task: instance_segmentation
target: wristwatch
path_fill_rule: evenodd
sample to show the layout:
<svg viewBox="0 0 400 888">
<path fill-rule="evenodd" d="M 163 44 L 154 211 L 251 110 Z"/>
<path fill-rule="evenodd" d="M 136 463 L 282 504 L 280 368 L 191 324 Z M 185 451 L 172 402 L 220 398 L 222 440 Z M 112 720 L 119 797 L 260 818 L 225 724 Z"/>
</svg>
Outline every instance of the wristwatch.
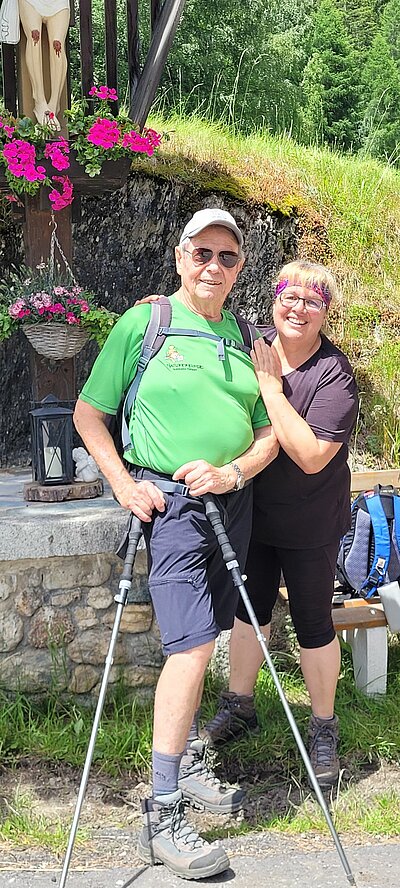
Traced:
<svg viewBox="0 0 400 888">
<path fill-rule="evenodd" d="M 236 491 L 243 489 L 245 482 L 245 477 L 239 466 L 235 462 L 231 461 L 230 464 L 235 471 L 237 476 L 235 485 L 233 489 Z"/>
</svg>

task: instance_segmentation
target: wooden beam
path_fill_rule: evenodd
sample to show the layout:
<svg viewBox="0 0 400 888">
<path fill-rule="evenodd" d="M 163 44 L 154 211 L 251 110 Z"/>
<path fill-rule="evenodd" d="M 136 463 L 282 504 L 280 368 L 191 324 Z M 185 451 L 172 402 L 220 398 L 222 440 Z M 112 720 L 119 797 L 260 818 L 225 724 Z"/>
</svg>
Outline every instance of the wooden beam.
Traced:
<svg viewBox="0 0 400 888">
<path fill-rule="evenodd" d="M 366 490 L 372 490 L 376 484 L 387 485 L 400 486 L 400 469 L 392 469 L 388 470 L 380 470 L 361 472 L 353 472 L 351 475 L 351 492 L 356 493 Z"/>
<path fill-rule="evenodd" d="M 161 7 L 161 0 L 151 0 L 151 29 L 153 33 L 155 26 L 159 15 Z"/>
<path fill-rule="evenodd" d="M 105 41 L 106 63 L 106 82 L 109 88 L 114 88 L 118 93 L 118 77 L 117 54 L 117 11 L 116 0 L 105 0 Z M 118 109 L 118 103 L 114 102 L 112 106 L 113 113 L 117 113 Z"/>
<path fill-rule="evenodd" d="M 90 89 L 93 84 L 93 42 L 92 19 L 92 4 L 91 0 L 80 0 L 80 39 L 81 61 L 81 77 L 82 95 L 87 96 Z"/>
<path fill-rule="evenodd" d="M 2 43 L 2 63 L 3 85 L 3 97 L 5 108 L 11 112 L 15 117 L 17 114 L 17 96 L 16 73 L 16 67 L 15 48 L 13 45 Z"/>
<path fill-rule="evenodd" d="M 144 67 L 139 80 L 136 91 L 131 96 L 131 117 L 138 125 L 141 130 L 144 126 L 158 87 L 164 68 L 168 53 L 173 41 L 185 4 L 185 0 L 166 0 L 158 17 Z"/>
<path fill-rule="evenodd" d="M 140 63 L 140 46 L 138 24 L 138 0 L 127 0 L 127 34 L 128 62 L 129 82 L 131 101 L 137 87 L 141 72 Z"/>
</svg>

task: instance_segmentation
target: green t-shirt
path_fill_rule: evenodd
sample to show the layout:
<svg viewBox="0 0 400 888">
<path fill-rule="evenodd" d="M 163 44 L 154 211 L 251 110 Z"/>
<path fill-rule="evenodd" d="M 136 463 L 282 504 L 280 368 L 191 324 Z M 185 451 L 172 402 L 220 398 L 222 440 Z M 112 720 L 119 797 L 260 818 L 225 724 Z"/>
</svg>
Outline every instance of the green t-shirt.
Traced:
<svg viewBox="0 0 400 888">
<path fill-rule="evenodd" d="M 150 361 L 141 380 L 129 426 L 134 448 L 124 455 L 131 462 L 170 475 L 181 465 L 191 460 L 204 459 L 214 465 L 221 466 L 234 459 L 246 450 L 254 439 L 253 430 L 270 424 L 262 399 L 250 356 L 231 346 L 225 346 L 225 360 L 218 360 L 217 342 L 200 337 L 168 335 L 158 353 Z M 151 314 L 151 306 L 147 304 L 127 310 L 112 330 L 94 365 L 80 396 L 83 400 L 104 413 L 115 414 L 123 395 L 135 374 L 143 337 Z M 211 322 L 189 310 L 176 297 L 171 296 L 172 314 L 171 326 L 183 329 L 194 329 L 241 342 L 241 335 L 233 315 L 223 308 L 221 322 Z"/>
</svg>

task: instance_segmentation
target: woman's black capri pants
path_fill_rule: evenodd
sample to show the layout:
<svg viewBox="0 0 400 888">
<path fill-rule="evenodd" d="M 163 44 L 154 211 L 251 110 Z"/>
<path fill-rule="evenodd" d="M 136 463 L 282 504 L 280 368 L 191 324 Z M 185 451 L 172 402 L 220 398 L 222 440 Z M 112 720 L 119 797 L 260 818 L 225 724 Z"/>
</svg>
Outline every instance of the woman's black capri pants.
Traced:
<svg viewBox="0 0 400 888">
<path fill-rule="evenodd" d="M 270 546 L 256 539 L 253 531 L 245 571 L 247 576 L 246 587 L 259 624 L 263 626 L 270 624 L 273 608 L 278 596 L 281 574 L 283 574 L 288 593 L 290 613 L 299 644 L 302 648 L 315 649 L 329 644 L 335 637 L 331 611 L 339 541 L 315 549 L 293 549 Z M 240 599 L 236 615 L 238 619 L 246 623 L 251 622 L 243 603 Z"/>
</svg>

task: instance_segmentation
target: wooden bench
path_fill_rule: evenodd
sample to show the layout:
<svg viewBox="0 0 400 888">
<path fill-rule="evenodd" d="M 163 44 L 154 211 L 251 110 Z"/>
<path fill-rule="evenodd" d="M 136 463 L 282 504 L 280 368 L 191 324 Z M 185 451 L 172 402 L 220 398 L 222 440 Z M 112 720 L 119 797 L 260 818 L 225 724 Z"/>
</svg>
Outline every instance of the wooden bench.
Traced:
<svg viewBox="0 0 400 888">
<path fill-rule="evenodd" d="M 379 599 L 374 597 L 373 601 L 359 598 L 346 600 L 343 604 L 333 606 L 332 611 L 333 623 L 336 631 L 351 647 L 356 688 L 369 695 L 386 694 L 387 678 L 388 645 L 387 636 L 387 623 L 383 607 Z M 353 472 L 351 476 L 351 493 L 356 494 L 362 491 L 372 489 L 378 484 L 384 485 L 389 484 L 400 488 L 400 469 L 395 470 L 379 470 L 371 472 Z M 280 596 L 287 601 L 287 589 L 281 586 Z"/>
</svg>

